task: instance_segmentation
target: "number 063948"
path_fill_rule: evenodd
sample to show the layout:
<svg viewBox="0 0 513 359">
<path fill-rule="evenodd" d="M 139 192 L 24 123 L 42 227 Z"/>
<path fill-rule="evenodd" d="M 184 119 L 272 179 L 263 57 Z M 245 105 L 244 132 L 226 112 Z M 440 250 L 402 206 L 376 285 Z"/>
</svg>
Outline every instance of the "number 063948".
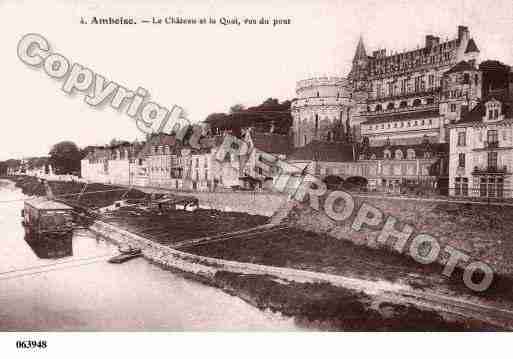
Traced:
<svg viewBox="0 0 513 359">
<path fill-rule="evenodd" d="M 19 349 L 43 349 L 47 348 L 47 344 L 46 340 L 38 340 L 40 341 L 32 340 L 19 340 L 17 341 L 16 342 L 16 348 Z"/>
</svg>

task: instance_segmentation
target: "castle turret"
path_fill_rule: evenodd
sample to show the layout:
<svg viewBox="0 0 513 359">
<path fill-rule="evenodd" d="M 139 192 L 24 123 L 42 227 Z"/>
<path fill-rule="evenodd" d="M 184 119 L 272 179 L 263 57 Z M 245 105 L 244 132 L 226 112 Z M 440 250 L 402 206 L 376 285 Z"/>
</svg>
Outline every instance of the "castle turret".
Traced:
<svg viewBox="0 0 513 359">
<path fill-rule="evenodd" d="M 352 63 L 352 68 L 348 77 L 350 81 L 352 87 L 354 91 L 364 91 L 366 88 L 366 81 L 368 74 L 368 56 L 367 56 L 363 40 L 364 39 L 360 36 Z"/>
</svg>

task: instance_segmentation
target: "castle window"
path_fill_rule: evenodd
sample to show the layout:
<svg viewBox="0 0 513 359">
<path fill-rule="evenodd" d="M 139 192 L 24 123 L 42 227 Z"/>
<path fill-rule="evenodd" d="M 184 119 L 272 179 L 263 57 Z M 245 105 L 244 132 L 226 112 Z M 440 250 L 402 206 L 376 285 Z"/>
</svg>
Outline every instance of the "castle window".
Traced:
<svg viewBox="0 0 513 359">
<path fill-rule="evenodd" d="M 463 79 L 463 84 L 469 84 L 470 82 L 470 75 L 467 73 L 465 73 Z"/>
<path fill-rule="evenodd" d="M 455 105 L 454 103 L 450 105 L 450 111 L 452 112 L 456 112 L 456 103 Z"/>
<path fill-rule="evenodd" d="M 385 150 L 384 153 L 384 159 L 390 159 L 391 157 L 391 152 L 389 150 Z"/>
<path fill-rule="evenodd" d="M 497 161 L 498 155 L 497 157 L 497 152 L 490 152 L 489 151 L 487 160 L 488 164 L 488 168 L 491 169 L 497 169 Z"/>
<path fill-rule="evenodd" d="M 465 153 L 459 153 L 458 158 L 458 167 L 463 168 L 465 168 Z"/>
<path fill-rule="evenodd" d="M 431 158 L 431 152 L 427 151 L 424 153 L 424 158 L 427 159 Z"/>
<path fill-rule="evenodd" d="M 421 100 L 419 99 L 415 99 L 413 102 L 413 106 L 416 107 L 421 105 Z"/>
<path fill-rule="evenodd" d="M 434 85 L 434 78 L 435 78 L 433 74 L 432 74 L 428 76 L 428 85 L 431 89 Z"/>
<path fill-rule="evenodd" d="M 460 146 L 466 146 L 466 132 L 462 131 L 463 132 L 458 132 L 458 138 L 457 145 Z"/>
<path fill-rule="evenodd" d="M 403 158 L 403 152 L 399 149 L 395 151 L 395 158 L 398 160 L 402 160 Z"/>
<path fill-rule="evenodd" d="M 488 145 L 498 144 L 498 131 L 496 130 L 488 130 L 487 133 L 487 139 Z"/>
<path fill-rule="evenodd" d="M 320 95 L 319 91 L 317 91 L 317 97 L 321 96 Z"/>
<path fill-rule="evenodd" d="M 372 154 L 371 157 L 372 160 L 375 160 L 376 159 L 376 155 L 374 154 Z"/>
<path fill-rule="evenodd" d="M 401 80 L 401 92 L 402 94 L 406 93 L 406 79 L 402 79 L 404 80 Z"/>
<path fill-rule="evenodd" d="M 478 74 L 475 74 L 474 79 L 475 85 L 478 85 L 479 79 L 479 78 Z"/>
<path fill-rule="evenodd" d="M 382 107 L 381 104 L 378 104 L 375 109 L 377 110 L 375 111 L 382 111 Z"/>
<path fill-rule="evenodd" d="M 407 159 L 411 160 L 415 159 L 416 155 L 415 156 L 415 151 L 411 148 L 407 150 Z"/>
<path fill-rule="evenodd" d="M 401 101 L 399 107 L 402 108 L 406 108 L 407 106 L 407 102 L 405 101 Z"/>
<path fill-rule="evenodd" d="M 395 107 L 393 102 L 389 102 L 391 103 L 388 103 L 387 108 L 387 110 L 395 109 L 393 108 Z"/>
</svg>

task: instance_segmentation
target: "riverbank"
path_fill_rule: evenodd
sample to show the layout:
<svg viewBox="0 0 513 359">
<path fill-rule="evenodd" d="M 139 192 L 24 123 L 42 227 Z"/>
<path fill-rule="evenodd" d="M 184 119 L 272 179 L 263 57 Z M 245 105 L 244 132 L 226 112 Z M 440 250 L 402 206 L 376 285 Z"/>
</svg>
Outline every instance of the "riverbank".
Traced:
<svg viewBox="0 0 513 359">
<path fill-rule="evenodd" d="M 116 201 L 120 199 L 123 194 L 126 199 L 144 199 L 148 195 L 139 190 L 133 189 L 128 190 L 123 187 L 93 183 L 89 184 L 84 188 L 84 183 L 64 181 L 48 181 L 54 195 L 60 199 L 68 203 L 85 207 L 93 210 L 99 208 L 111 205 Z M 42 196 L 46 195 L 45 186 L 36 177 L 22 176 L 14 176 L 15 177 L 4 178 L 14 182 L 16 186 L 21 189 L 24 194 L 31 196 Z"/>
<path fill-rule="evenodd" d="M 495 330 L 502 327 L 500 322 L 493 324 L 428 305 L 424 302 L 420 305 L 388 291 L 389 287 L 406 291 L 444 286 L 443 279 L 435 266 L 421 266 L 402 256 L 391 256 L 385 251 L 377 251 L 328 236 L 291 228 L 223 239 L 184 248 L 182 252 L 171 248 L 178 243 L 191 239 L 252 228 L 266 223 L 269 218 L 240 213 L 200 210 L 194 212 L 176 211 L 166 214 L 133 214 L 129 211 L 119 210 L 97 222 L 91 227 L 95 232 L 118 243 L 129 243 L 142 248 L 145 258 L 168 269 L 177 271 L 237 296 L 259 308 L 275 311 L 294 317 L 301 325 L 319 328 L 345 330 Z M 454 288 L 449 287 L 445 293 L 454 296 Z M 28 187 L 24 181 L 21 186 Z"/>
<path fill-rule="evenodd" d="M 416 307 L 403 298 L 394 294 L 395 290 L 408 288 L 378 281 L 366 281 L 327 274 L 289 268 L 231 261 L 197 255 L 173 249 L 106 223 L 98 221 L 92 225 L 91 230 L 117 244 L 128 244 L 142 248 L 144 257 L 161 266 L 238 296 L 256 307 L 294 317 L 297 323 L 304 327 L 338 330 L 457 330 L 497 330 L 501 328 L 500 324 L 490 324 L 477 319 L 471 319 L 443 310 L 440 315 L 428 306 Z"/>
</svg>

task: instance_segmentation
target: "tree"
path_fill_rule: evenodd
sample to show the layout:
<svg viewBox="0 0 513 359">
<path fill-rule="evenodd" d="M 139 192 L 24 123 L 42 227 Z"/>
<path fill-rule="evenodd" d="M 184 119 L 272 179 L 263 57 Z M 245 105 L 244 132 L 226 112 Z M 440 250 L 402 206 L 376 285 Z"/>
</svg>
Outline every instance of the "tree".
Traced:
<svg viewBox="0 0 513 359">
<path fill-rule="evenodd" d="M 70 174 L 79 172 L 81 166 L 80 162 L 83 157 L 82 153 L 74 142 L 68 141 L 62 141 L 52 146 L 52 147 L 49 153 L 50 157 L 50 162 L 56 174 Z"/>
<path fill-rule="evenodd" d="M 241 104 L 236 104 L 230 107 L 230 114 L 234 114 L 234 113 L 243 111 L 246 108 Z"/>
<path fill-rule="evenodd" d="M 233 134 L 238 136 L 243 128 L 252 127 L 257 131 L 262 132 L 268 132 L 272 127 L 275 133 L 285 135 L 289 134 L 292 123 L 292 119 L 290 112 L 291 101 L 287 100 L 280 103 L 278 99 L 273 98 L 269 98 L 259 105 L 247 108 L 243 108 L 238 105 L 232 106 L 229 114 L 217 113 L 210 114 L 204 121 L 209 124 L 214 134 L 220 133 L 225 130 L 229 130 Z"/>
</svg>

